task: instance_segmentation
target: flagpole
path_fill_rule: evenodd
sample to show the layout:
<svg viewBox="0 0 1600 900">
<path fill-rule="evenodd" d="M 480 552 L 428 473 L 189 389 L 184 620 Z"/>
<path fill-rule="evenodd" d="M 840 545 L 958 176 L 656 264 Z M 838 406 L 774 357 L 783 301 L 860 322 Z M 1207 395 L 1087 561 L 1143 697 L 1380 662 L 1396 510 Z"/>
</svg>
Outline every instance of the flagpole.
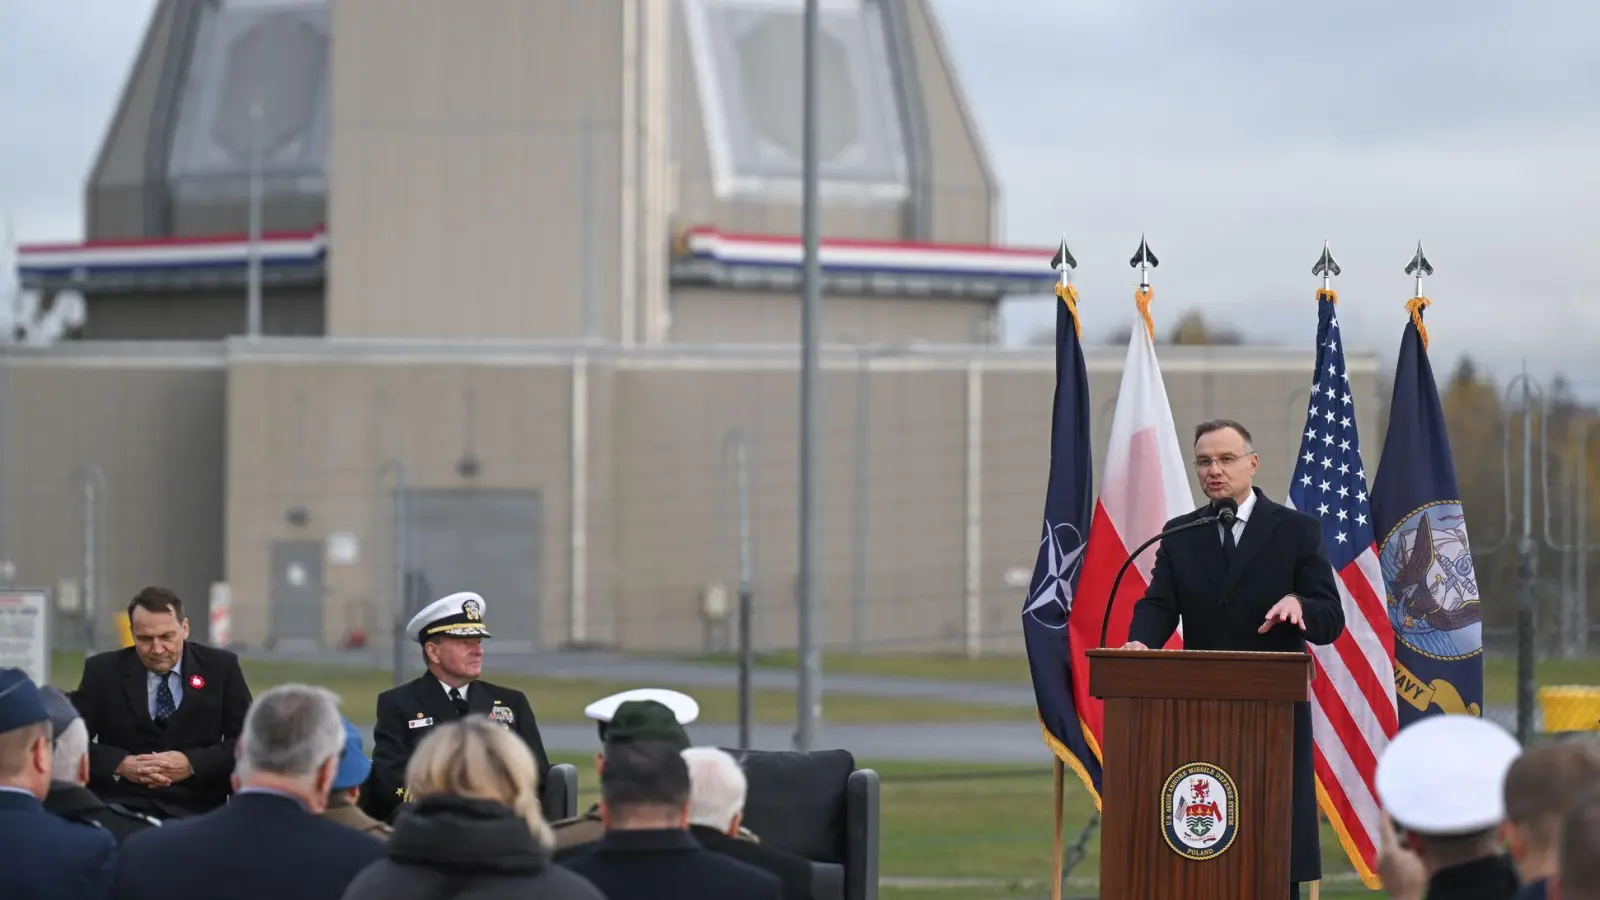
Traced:
<svg viewBox="0 0 1600 900">
<path fill-rule="evenodd" d="M 818 527 L 815 513 L 817 490 L 817 435 L 818 327 L 820 292 L 818 171 L 820 151 L 819 133 L 818 56 L 819 0 L 806 0 L 803 24 L 803 257 L 801 323 L 801 420 L 800 424 L 799 573 L 798 672 L 796 749 L 809 752 L 815 745 L 821 712 L 821 672 L 816 574 Z"/>
<path fill-rule="evenodd" d="M 1053 826 L 1051 900 L 1061 900 L 1063 888 L 1064 852 L 1064 802 L 1065 762 L 1053 752 Z M 1071 294 L 1071 277 L 1077 263 L 1070 252 L 1063 232 L 1059 249 L 1051 264 L 1060 271 L 1059 292 L 1058 302 L 1066 303 Z"/>
</svg>

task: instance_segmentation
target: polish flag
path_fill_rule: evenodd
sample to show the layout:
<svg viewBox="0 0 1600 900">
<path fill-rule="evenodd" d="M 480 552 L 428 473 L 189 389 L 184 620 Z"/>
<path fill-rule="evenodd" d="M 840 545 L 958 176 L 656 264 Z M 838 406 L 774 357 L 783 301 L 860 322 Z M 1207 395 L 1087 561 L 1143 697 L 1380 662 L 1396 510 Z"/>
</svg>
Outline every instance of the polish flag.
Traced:
<svg viewBox="0 0 1600 900">
<path fill-rule="evenodd" d="M 1138 296 L 1140 316 L 1130 338 L 1104 466 L 1104 474 L 1094 511 L 1069 627 L 1077 706 L 1089 738 L 1098 755 L 1102 730 L 1102 703 L 1088 694 L 1088 659 L 1084 652 L 1098 647 L 1106 603 L 1119 568 L 1133 549 L 1160 533 L 1168 520 L 1196 509 L 1187 461 L 1180 447 L 1153 340 L 1153 325 L 1148 312 L 1150 293 L 1146 287 Z M 1106 635 L 1107 646 L 1118 647 L 1125 642 L 1134 607 L 1149 584 L 1159 542 L 1142 553 L 1123 576 Z M 1182 648 L 1180 628 L 1165 648 Z"/>
</svg>

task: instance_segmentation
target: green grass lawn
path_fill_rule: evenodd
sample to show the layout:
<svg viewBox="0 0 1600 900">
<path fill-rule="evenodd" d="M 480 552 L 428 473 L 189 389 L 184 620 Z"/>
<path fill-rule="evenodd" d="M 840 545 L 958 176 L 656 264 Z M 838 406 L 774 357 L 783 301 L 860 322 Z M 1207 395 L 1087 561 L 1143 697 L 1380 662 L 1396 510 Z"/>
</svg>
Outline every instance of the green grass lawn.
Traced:
<svg viewBox="0 0 1600 900">
<path fill-rule="evenodd" d="M 972 660 L 960 655 L 920 654 L 866 654 L 828 653 L 823 656 L 822 668 L 825 672 L 837 674 L 918 678 L 958 681 L 993 682 L 1026 684 L 1031 680 L 1025 658 L 1019 655 L 980 657 Z M 797 654 L 793 651 L 775 651 L 756 655 L 755 665 L 761 668 L 794 670 L 797 664 Z M 737 656 L 730 654 L 704 654 L 677 658 L 737 667 Z"/>
<path fill-rule="evenodd" d="M 298 682 L 321 685 L 342 696 L 342 708 L 357 724 L 369 724 L 373 720 L 377 694 L 391 686 L 390 672 L 337 665 L 243 661 L 242 665 L 254 694 L 281 683 Z M 827 705 L 828 721 L 838 723 L 1033 720 L 1033 710 L 982 704 L 830 694 Z M 526 692 L 541 723 L 586 723 L 582 710 L 595 699 L 640 685 L 599 680 L 496 676 L 491 673 L 488 680 Z M 662 684 L 655 687 L 677 687 L 694 696 L 701 706 L 701 721 L 711 723 L 738 722 L 738 699 L 736 687 L 712 688 Z M 752 697 L 753 720 L 761 724 L 786 724 L 795 721 L 796 697 L 793 691 L 757 690 Z M 56 685 L 68 689 L 77 686 L 82 667 L 82 654 L 61 652 L 54 655 L 51 678 Z"/>
<path fill-rule="evenodd" d="M 1025 658 L 1019 655 L 982 657 L 970 660 L 956 655 L 824 654 L 823 668 L 826 673 L 935 679 L 942 680 L 1028 684 L 1031 678 Z M 1541 685 L 1600 685 L 1600 656 L 1576 660 L 1544 659 L 1536 664 L 1536 682 Z M 1493 655 L 1485 660 L 1485 699 L 1489 704 L 1510 705 L 1516 702 L 1516 661 L 1514 655 Z M 796 664 L 796 655 L 788 650 L 760 654 L 755 660 L 758 667 L 793 669 Z M 736 656 L 718 654 L 687 657 L 691 660 L 736 666 Z"/>
</svg>

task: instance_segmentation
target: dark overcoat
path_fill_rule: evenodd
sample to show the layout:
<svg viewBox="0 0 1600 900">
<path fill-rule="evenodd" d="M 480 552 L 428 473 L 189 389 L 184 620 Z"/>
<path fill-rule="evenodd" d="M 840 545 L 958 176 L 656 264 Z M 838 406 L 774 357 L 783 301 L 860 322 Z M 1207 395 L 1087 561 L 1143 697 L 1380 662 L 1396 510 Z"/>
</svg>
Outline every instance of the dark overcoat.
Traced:
<svg viewBox="0 0 1600 900">
<path fill-rule="evenodd" d="M 1157 552 L 1149 588 L 1135 607 L 1127 639 L 1160 649 L 1183 621 L 1183 649 L 1282 652 L 1306 652 L 1307 644 L 1330 645 L 1344 630 L 1343 609 L 1331 565 L 1325 553 L 1321 526 L 1314 517 L 1271 501 L 1256 487 L 1256 502 L 1244 527 L 1230 567 L 1223 564 L 1220 525 L 1197 526 L 1163 539 Z M 1313 744 L 1310 703 L 1295 703 L 1294 735 L 1291 881 L 1307 882 L 1321 879 L 1320 836 L 1313 766 Z M 1305 629 L 1281 622 L 1264 634 L 1258 633 L 1270 608 L 1290 593 L 1300 599 Z M 1208 514 L 1209 506 L 1169 521 L 1163 530 L 1174 528 Z"/>
<path fill-rule="evenodd" d="M 150 718 L 147 671 L 132 646 L 91 656 L 85 662 L 79 686 L 68 695 L 84 722 L 89 734 L 90 790 L 101 799 L 167 817 L 195 815 L 220 807 L 230 795 L 238 738 L 253 698 L 235 653 L 189 641 L 184 644 L 181 673 L 184 682 L 181 701 L 164 728 Z M 166 787 L 152 788 L 116 777 L 114 772 L 126 756 L 181 750 L 191 762 L 193 774 Z"/>
</svg>

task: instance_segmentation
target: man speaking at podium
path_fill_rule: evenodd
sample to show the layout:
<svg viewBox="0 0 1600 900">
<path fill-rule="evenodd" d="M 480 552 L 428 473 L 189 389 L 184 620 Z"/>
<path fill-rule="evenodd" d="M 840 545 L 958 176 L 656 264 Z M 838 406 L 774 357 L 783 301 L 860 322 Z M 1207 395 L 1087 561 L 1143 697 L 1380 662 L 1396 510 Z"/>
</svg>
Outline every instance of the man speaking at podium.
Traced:
<svg viewBox="0 0 1600 900">
<path fill-rule="evenodd" d="M 1184 650 L 1306 652 L 1306 643 L 1331 644 L 1344 630 L 1343 611 L 1319 523 L 1312 516 L 1270 501 L 1252 482 L 1260 462 L 1245 426 L 1229 420 L 1212 420 L 1195 428 L 1194 465 L 1209 505 L 1166 523 L 1163 532 L 1226 509 L 1236 511 L 1231 530 L 1219 524 L 1185 529 L 1161 539 L 1149 588 L 1134 608 L 1126 649 L 1162 648 L 1182 621 Z M 1309 702 L 1298 702 L 1294 711 L 1293 807 L 1289 897 L 1299 897 L 1298 883 L 1321 879 L 1321 857 L 1313 769 L 1313 740 Z"/>
</svg>

